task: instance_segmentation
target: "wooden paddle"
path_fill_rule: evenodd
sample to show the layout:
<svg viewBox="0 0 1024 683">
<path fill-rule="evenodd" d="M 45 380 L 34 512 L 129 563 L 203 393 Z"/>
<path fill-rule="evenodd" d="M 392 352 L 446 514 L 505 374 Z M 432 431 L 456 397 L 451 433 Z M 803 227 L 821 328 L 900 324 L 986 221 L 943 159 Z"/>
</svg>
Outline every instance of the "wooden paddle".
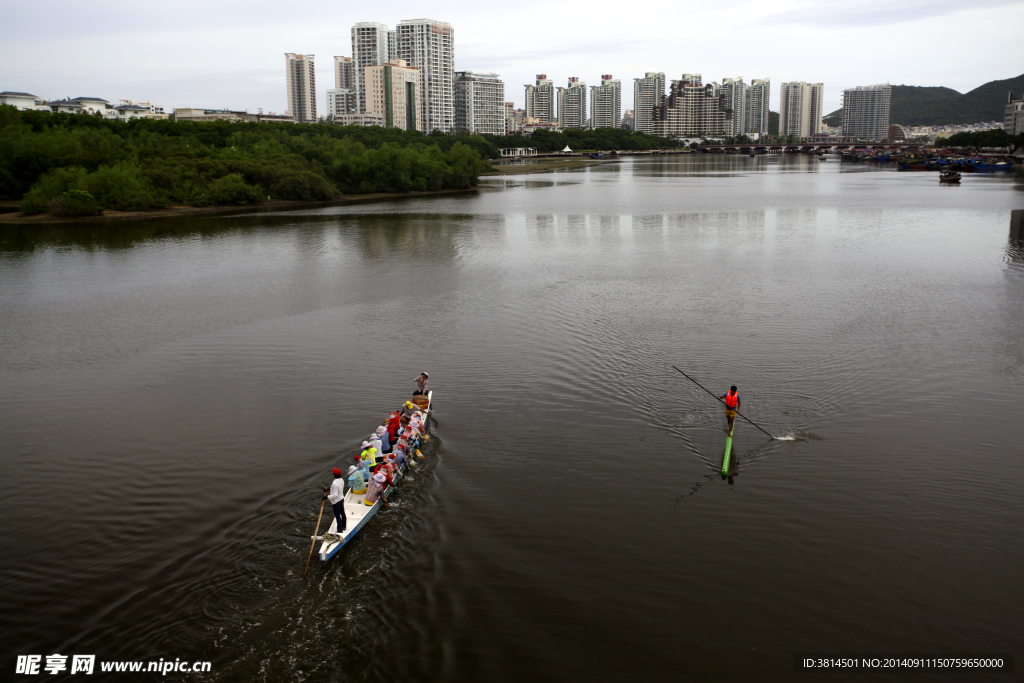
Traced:
<svg viewBox="0 0 1024 683">
<path fill-rule="evenodd" d="M 326 503 L 328 489 L 324 489 L 324 493 L 320 510 L 320 514 L 318 520 L 311 545 L 311 549 L 307 560 L 307 564 L 304 571 L 304 575 L 308 572 L 308 568 L 311 558 L 313 550 L 315 546 L 316 538 L 315 538 L 318 534 L 319 525 L 321 521 L 325 501 Z"/>
</svg>

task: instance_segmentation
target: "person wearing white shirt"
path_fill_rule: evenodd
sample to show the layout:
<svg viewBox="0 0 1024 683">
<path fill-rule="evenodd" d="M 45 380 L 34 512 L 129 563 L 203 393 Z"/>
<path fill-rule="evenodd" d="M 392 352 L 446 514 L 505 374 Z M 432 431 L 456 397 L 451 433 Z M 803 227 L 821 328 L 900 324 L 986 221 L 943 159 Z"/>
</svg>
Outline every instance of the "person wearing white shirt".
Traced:
<svg viewBox="0 0 1024 683">
<path fill-rule="evenodd" d="M 344 509 L 345 487 L 345 480 L 342 476 L 340 468 L 333 468 L 334 481 L 329 490 L 325 489 L 324 497 L 331 502 L 337 525 L 337 529 L 336 533 L 343 534 L 346 528 L 346 517 Z"/>
</svg>

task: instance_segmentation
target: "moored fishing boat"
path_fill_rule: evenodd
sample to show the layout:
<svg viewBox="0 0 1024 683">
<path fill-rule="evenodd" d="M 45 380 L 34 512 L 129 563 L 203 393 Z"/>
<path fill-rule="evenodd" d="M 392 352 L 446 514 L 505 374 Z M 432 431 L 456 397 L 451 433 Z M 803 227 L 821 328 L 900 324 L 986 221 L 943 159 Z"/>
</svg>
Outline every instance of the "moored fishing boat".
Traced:
<svg viewBox="0 0 1024 683">
<path fill-rule="evenodd" d="M 959 184 L 961 179 L 961 175 L 954 171 L 947 171 L 941 173 L 939 179 L 940 183 Z"/>
<path fill-rule="evenodd" d="M 357 492 L 350 489 L 345 495 L 344 504 L 347 526 L 345 531 L 339 535 L 337 528 L 337 521 L 333 519 L 329 530 L 321 536 L 313 536 L 314 541 L 319 539 L 322 543 L 318 553 L 321 560 L 326 561 L 330 559 L 358 534 L 395 493 L 395 488 L 406 475 L 400 471 L 392 479 L 394 486 L 386 486 L 380 493 L 377 499 L 370 506 L 366 502 L 366 490 Z M 413 399 L 427 417 L 424 423 L 424 430 L 429 430 L 429 416 L 431 411 L 433 391 L 429 391 L 425 398 L 417 396 Z M 416 458 L 414 447 L 411 458 Z"/>
</svg>

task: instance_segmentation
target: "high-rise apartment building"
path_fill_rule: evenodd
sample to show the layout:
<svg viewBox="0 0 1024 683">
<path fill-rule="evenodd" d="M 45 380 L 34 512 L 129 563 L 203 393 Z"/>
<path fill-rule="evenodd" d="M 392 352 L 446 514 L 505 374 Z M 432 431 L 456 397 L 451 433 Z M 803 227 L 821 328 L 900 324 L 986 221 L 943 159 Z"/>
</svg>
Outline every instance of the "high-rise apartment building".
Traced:
<svg viewBox="0 0 1024 683">
<path fill-rule="evenodd" d="M 335 89 L 346 89 L 356 91 L 356 83 L 354 66 L 354 62 L 351 57 L 339 56 L 334 56 Z"/>
<path fill-rule="evenodd" d="M 566 88 L 557 87 L 557 121 L 560 128 L 586 128 L 587 123 L 587 87 L 585 82 L 581 82 L 578 77 L 569 77 Z"/>
<path fill-rule="evenodd" d="M 726 133 L 731 136 L 746 135 L 749 131 L 747 117 L 749 109 L 748 101 L 749 95 L 749 86 L 745 84 L 742 77 L 736 78 L 724 78 L 721 86 L 720 93 L 725 99 L 725 106 L 727 111 L 726 122 Z"/>
<path fill-rule="evenodd" d="M 748 91 L 748 95 L 745 110 L 746 129 L 745 134 L 761 136 L 768 134 L 769 119 L 770 79 L 753 79 Z"/>
<path fill-rule="evenodd" d="M 547 78 L 547 74 L 537 74 L 535 85 L 525 85 L 525 109 L 527 117 L 534 118 L 541 123 L 553 123 L 557 121 L 555 111 L 556 98 L 552 79 Z"/>
<path fill-rule="evenodd" d="M 634 110 L 628 109 L 624 110 L 621 122 L 621 128 L 629 130 L 635 130 L 635 121 Z"/>
<path fill-rule="evenodd" d="M 702 85 L 702 78 L 700 74 L 684 74 L 682 79 L 671 81 L 669 93 L 655 109 L 653 119 L 653 132 L 657 135 L 676 138 L 687 137 L 720 137 L 726 134 L 726 110 L 724 97 L 720 95 L 715 84 Z"/>
<path fill-rule="evenodd" d="M 881 140 L 886 137 L 890 121 L 891 85 L 887 84 L 860 86 L 844 90 L 842 135 L 847 138 L 871 140 Z"/>
<path fill-rule="evenodd" d="M 354 25 L 351 31 L 353 63 L 354 87 L 357 93 L 359 112 L 367 111 L 366 107 L 364 79 L 364 71 L 367 66 L 381 66 L 389 60 L 388 43 L 388 27 L 383 24 L 371 22 L 361 22 Z"/>
<path fill-rule="evenodd" d="M 426 132 L 437 130 L 447 133 L 454 128 L 454 30 L 450 24 L 429 19 L 413 19 L 400 21 L 396 26 L 391 57 L 405 60 L 409 66 L 419 69 L 421 78 L 421 93 L 420 100 L 421 116 Z"/>
<path fill-rule="evenodd" d="M 408 66 L 404 60 L 393 59 L 382 65 L 365 66 L 364 74 L 366 113 L 375 114 L 383 117 L 385 127 L 409 130 L 424 130 L 419 102 L 419 87 L 422 77 L 417 69 Z"/>
<path fill-rule="evenodd" d="M 621 80 L 613 79 L 611 74 L 604 74 L 600 86 L 591 86 L 591 128 L 619 128 L 621 121 Z"/>
<path fill-rule="evenodd" d="M 780 93 L 779 126 L 779 134 L 800 137 L 804 137 L 820 133 L 822 123 L 823 83 L 789 82 L 781 84 Z M 883 130 L 882 138 L 886 134 Z"/>
<path fill-rule="evenodd" d="M 286 70 L 288 113 L 297 122 L 309 122 L 317 120 L 316 104 L 315 71 L 315 55 L 303 55 L 292 53 L 286 53 Z"/>
<path fill-rule="evenodd" d="M 644 78 L 634 78 L 634 130 L 646 133 L 651 133 L 653 129 L 653 114 L 654 108 L 660 105 L 665 93 L 666 78 L 664 72 L 647 72 Z"/>
<path fill-rule="evenodd" d="M 1024 133 L 1024 95 L 1020 98 L 1015 98 L 1014 94 L 1011 90 L 1008 94 L 1007 103 L 1004 110 L 1004 116 L 1003 129 L 1007 134 L 1012 136 Z"/>
<path fill-rule="evenodd" d="M 504 104 L 505 126 L 506 134 L 512 134 L 515 129 L 514 123 L 515 115 L 515 109 L 514 102 L 510 102 L 506 101 Z"/>
<path fill-rule="evenodd" d="M 504 84 L 497 73 L 480 74 L 469 70 L 454 73 L 454 130 L 466 130 L 472 133 L 484 133 L 500 135 L 505 133 L 506 104 L 504 100 Z"/>
<path fill-rule="evenodd" d="M 341 116 L 345 114 L 358 113 L 358 98 L 355 90 L 348 88 L 335 88 L 326 90 L 326 114 L 331 116 L 336 120 Z"/>
</svg>

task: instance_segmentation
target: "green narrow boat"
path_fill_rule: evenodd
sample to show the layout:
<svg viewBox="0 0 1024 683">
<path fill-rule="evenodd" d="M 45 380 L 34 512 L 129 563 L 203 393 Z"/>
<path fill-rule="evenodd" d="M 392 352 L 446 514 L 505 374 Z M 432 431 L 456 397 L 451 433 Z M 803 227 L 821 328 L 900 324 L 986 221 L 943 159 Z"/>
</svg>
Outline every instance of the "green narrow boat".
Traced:
<svg viewBox="0 0 1024 683">
<path fill-rule="evenodd" d="M 728 474 L 732 444 L 732 433 L 730 432 L 727 437 L 722 465 L 721 474 L 724 476 Z"/>
</svg>

